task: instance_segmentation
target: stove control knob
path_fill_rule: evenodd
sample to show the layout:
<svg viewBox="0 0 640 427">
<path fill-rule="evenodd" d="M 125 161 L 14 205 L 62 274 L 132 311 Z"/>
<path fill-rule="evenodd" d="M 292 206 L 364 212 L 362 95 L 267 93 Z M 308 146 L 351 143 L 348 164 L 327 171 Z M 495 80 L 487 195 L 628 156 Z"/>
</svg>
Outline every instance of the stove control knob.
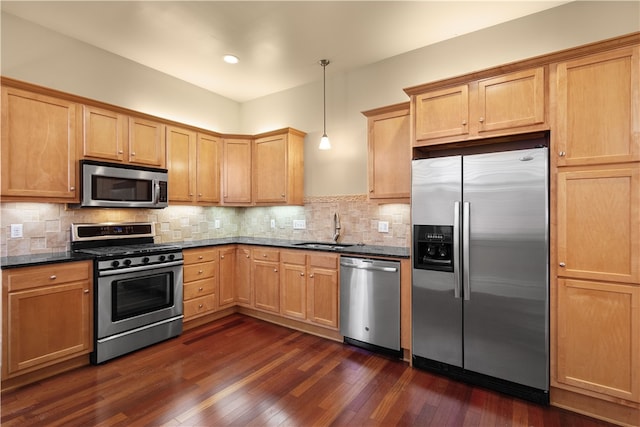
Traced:
<svg viewBox="0 0 640 427">
<path fill-rule="evenodd" d="M 143 259 L 142 257 L 142 262 L 145 264 L 149 263 L 150 259 L 148 257 L 144 257 Z"/>
<path fill-rule="evenodd" d="M 165 261 L 166 258 L 165 255 L 160 255 L 159 257 L 159 261 Z"/>
<path fill-rule="evenodd" d="M 123 263 L 124 263 L 125 266 L 130 266 L 132 262 L 130 259 L 125 259 Z"/>
<path fill-rule="evenodd" d="M 120 263 L 119 261 L 115 260 L 111 263 L 112 267 L 116 268 L 119 267 Z"/>
<path fill-rule="evenodd" d="M 173 254 L 169 254 L 168 256 L 169 260 L 173 260 L 175 259 L 175 255 Z"/>
</svg>

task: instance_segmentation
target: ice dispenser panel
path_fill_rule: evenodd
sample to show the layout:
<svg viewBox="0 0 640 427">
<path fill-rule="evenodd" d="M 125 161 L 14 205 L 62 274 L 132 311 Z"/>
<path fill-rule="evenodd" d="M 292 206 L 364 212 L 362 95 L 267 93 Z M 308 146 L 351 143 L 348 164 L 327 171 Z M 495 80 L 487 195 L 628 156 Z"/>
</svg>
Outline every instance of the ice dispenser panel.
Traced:
<svg viewBox="0 0 640 427">
<path fill-rule="evenodd" d="M 433 225 L 414 225 L 414 268 L 419 269 L 449 272 L 453 272 L 453 226 Z"/>
</svg>

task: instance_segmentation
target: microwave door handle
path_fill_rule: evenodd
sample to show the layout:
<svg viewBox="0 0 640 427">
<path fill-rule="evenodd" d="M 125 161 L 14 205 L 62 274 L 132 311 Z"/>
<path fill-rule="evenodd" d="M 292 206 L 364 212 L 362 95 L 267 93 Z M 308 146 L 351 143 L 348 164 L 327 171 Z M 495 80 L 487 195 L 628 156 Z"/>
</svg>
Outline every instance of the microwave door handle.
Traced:
<svg viewBox="0 0 640 427">
<path fill-rule="evenodd" d="M 160 184 L 158 180 L 153 180 L 154 186 L 154 199 L 153 204 L 156 205 L 159 203 L 160 199 Z"/>
</svg>

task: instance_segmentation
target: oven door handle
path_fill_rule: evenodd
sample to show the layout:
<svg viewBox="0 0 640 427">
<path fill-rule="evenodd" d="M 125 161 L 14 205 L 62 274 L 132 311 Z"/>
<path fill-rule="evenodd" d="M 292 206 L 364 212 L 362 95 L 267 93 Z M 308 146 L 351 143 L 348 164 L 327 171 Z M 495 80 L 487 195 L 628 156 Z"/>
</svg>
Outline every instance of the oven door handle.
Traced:
<svg viewBox="0 0 640 427">
<path fill-rule="evenodd" d="M 159 264 L 152 264 L 140 266 L 117 269 L 99 272 L 98 276 L 102 277 L 123 274 L 135 272 L 146 271 L 150 271 L 154 269 L 183 265 L 183 261 L 182 260 L 176 261 Z"/>
</svg>

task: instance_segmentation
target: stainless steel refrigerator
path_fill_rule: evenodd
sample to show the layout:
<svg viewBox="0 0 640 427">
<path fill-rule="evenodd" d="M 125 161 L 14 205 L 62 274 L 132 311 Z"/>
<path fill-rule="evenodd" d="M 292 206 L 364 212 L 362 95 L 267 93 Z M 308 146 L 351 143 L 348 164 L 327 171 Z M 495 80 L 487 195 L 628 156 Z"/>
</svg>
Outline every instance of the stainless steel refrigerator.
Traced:
<svg viewBox="0 0 640 427">
<path fill-rule="evenodd" d="M 412 349 L 414 366 L 444 373 L 455 378 L 496 389 L 533 401 L 548 403 L 549 375 L 549 333 L 548 148 L 543 147 L 499 152 L 420 159 L 412 161 L 412 223 L 413 227 L 412 326 Z"/>
</svg>

